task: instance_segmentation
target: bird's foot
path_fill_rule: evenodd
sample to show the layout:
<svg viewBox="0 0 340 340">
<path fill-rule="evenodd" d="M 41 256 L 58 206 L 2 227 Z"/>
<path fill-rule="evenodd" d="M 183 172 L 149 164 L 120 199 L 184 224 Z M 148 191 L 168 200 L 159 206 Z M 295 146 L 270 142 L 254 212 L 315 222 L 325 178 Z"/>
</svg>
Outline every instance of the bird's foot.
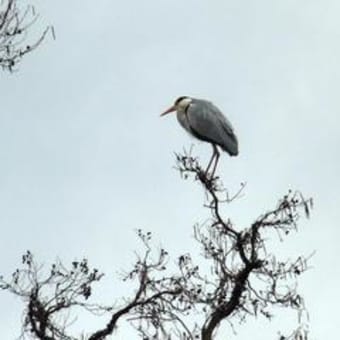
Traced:
<svg viewBox="0 0 340 340">
<path fill-rule="evenodd" d="M 199 175 L 199 179 L 208 187 L 210 188 L 214 188 L 216 185 L 217 180 L 218 182 L 219 176 L 215 176 L 215 175 L 212 171 L 212 173 L 202 171 Z"/>
</svg>

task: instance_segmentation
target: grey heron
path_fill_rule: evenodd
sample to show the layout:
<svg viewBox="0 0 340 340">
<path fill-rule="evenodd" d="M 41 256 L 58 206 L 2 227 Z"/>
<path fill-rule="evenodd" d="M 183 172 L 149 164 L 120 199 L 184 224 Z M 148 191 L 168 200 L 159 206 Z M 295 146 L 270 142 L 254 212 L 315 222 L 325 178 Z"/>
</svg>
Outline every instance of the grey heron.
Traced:
<svg viewBox="0 0 340 340">
<path fill-rule="evenodd" d="M 220 155 L 218 147 L 227 152 L 231 156 L 238 156 L 238 141 L 231 123 L 215 105 L 209 101 L 185 96 L 180 96 L 172 106 L 160 115 L 163 116 L 172 112 L 177 112 L 177 118 L 181 126 L 190 134 L 200 140 L 211 143 L 213 149 L 213 153 L 205 172 L 206 176 L 215 159 L 211 176 L 213 178 Z"/>
</svg>

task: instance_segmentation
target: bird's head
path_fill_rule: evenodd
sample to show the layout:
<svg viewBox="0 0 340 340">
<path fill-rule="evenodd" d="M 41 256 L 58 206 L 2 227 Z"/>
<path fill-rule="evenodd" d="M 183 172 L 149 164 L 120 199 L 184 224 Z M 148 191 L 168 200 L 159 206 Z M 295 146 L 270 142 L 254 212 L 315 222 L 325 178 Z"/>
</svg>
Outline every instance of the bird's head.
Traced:
<svg viewBox="0 0 340 340">
<path fill-rule="evenodd" d="M 168 109 L 161 114 L 161 116 L 162 116 L 175 111 L 180 112 L 184 112 L 188 106 L 189 106 L 193 99 L 187 96 L 182 96 L 178 98 L 177 98 L 174 104 Z"/>
</svg>

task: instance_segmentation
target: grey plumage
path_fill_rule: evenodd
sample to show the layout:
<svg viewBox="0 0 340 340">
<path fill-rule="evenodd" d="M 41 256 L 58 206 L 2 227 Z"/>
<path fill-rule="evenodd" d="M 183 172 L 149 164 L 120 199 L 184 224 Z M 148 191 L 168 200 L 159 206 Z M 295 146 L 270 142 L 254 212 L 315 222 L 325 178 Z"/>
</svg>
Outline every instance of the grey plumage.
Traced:
<svg viewBox="0 0 340 340">
<path fill-rule="evenodd" d="M 238 155 L 238 141 L 230 122 L 214 104 L 206 100 L 190 98 L 192 99 L 188 106 L 182 109 L 177 109 L 177 118 L 182 127 L 198 139 L 218 145 L 225 151 L 229 153 L 229 155 L 234 156 Z"/>
<path fill-rule="evenodd" d="M 182 96 L 175 101 L 174 105 L 161 114 L 162 116 L 175 111 L 177 112 L 177 118 L 182 127 L 192 135 L 201 140 L 211 143 L 213 150 L 212 156 L 204 173 L 208 175 L 210 168 L 212 167 L 212 171 L 209 177 L 213 178 L 220 155 L 218 148 L 219 146 L 231 156 L 235 156 L 238 155 L 238 141 L 230 122 L 214 104 L 206 100 L 192 98 L 186 96 Z"/>
</svg>

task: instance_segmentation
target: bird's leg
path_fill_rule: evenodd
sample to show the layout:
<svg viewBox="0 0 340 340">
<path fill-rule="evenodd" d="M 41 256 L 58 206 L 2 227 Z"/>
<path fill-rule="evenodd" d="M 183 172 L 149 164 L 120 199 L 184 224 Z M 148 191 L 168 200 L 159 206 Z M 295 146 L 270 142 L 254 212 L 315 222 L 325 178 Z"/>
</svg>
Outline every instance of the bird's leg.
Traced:
<svg viewBox="0 0 340 340">
<path fill-rule="evenodd" d="M 215 173 L 218 162 L 219 161 L 220 153 L 216 145 L 213 145 L 214 149 L 215 159 L 215 161 L 212 173 L 211 175 L 211 179 L 213 178 Z"/>
<path fill-rule="evenodd" d="M 216 156 L 216 148 L 214 144 L 212 144 L 213 149 L 213 153 L 207 167 L 205 171 L 205 174 L 207 177 L 208 173 L 208 172 L 211 166 L 213 161 Z"/>
</svg>

